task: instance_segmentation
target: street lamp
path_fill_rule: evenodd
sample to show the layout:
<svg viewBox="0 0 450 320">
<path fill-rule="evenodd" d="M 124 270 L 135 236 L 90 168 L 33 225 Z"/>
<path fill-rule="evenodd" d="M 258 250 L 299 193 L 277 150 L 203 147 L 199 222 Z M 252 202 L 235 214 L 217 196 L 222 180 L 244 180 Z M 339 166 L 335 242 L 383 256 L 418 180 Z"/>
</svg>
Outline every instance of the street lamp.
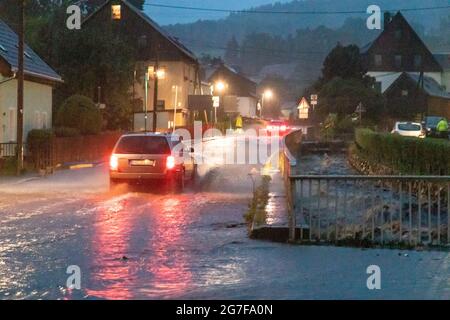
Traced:
<svg viewBox="0 0 450 320">
<path fill-rule="evenodd" d="M 262 111 L 264 107 L 264 104 L 265 100 L 271 100 L 273 97 L 273 91 L 271 89 L 267 89 L 263 92 L 262 96 L 260 112 L 260 118 L 262 118 Z"/>
<path fill-rule="evenodd" d="M 227 83 L 221 80 L 217 80 L 219 81 L 216 81 L 213 87 L 213 94 L 216 95 L 216 93 L 220 96 L 219 105 L 222 96 L 227 87 Z M 214 107 L 214 115 L 215 123 L 217 123 L 217 107 Z"/>
</svg>

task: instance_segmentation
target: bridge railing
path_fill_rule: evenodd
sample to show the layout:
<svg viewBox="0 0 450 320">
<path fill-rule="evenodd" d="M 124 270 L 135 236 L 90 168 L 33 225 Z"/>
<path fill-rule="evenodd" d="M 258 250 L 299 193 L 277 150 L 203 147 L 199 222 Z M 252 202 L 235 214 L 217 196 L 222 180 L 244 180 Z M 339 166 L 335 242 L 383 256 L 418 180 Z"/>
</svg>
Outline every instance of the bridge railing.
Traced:
<svg viewBox="0 0 450 320">
<path fill-rule="evenodd" d="M 291 209 L 293 213 L 290 217 L 290 234 L 291 240 L 296 239 L 296 231 L 306 232 L 300 239 L 312 241 L 348 242 L 380 244 L 394 243 L 414 246 L 419 244 L 438 245 L 450 244 L 450 225 L 449 221 L 450 211 L 450 176 L 326 176 L 294 175 L 288 176 L 291 193 Z"/>
</svg>

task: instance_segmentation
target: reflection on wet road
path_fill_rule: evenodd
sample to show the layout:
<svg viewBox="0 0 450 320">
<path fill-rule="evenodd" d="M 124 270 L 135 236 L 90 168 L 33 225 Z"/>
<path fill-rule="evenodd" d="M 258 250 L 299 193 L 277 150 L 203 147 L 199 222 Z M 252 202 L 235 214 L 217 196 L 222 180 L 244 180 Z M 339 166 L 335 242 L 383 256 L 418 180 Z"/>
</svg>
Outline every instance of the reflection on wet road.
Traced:
<svg viewBox="0 0 450 320">
<path fill-rule="evenodd" d="M 253 166 L 238 165 L 203 168 L 199 185 L 188 187 L 185 193 L 175 195 L 131 190 L 119 193 L 107 192 L 107 169 L 102 167 L 58 174 L 48 180 L 42 179 L 8 188 L 9 193 L 0 189 L 0 299 L 42 298 L 47 299 L 150 299 L 173 298 L 200 299 L 287 299 L 340 298 L 450 298 L 450 284 L 448 278 L 450 268 L 448 252 L 408 252 L 407 257 L 396 250 L 367 250 L 325 247 L 303 247 L 249 240 L 243 218 L 251 193 L 251 183 L 247 175 Z M 369 291 L 366 286 L 366 267 L 372 264 L 380 265 L 383 274 L 381 291 Z M 81 269 L 81 290 L 66 290 L 66 268 L 71 265 L 78 265 Z"/>
</svg>

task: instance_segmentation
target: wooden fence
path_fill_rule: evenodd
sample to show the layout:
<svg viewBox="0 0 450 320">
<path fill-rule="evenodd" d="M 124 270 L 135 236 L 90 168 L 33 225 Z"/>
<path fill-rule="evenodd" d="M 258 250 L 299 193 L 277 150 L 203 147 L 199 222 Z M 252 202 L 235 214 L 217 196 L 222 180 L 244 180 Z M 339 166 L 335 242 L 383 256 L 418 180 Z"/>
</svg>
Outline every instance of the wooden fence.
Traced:
<svg viewBox="0 0 450 320">
<path fill-rule="evenodd" d="M 71 137 L 56 137 L 52 139 L 51 143 L 39 148 L 34 152 L 29 152 L 27 155 L 27 159 L 35 169 L 42 169 L 53 168 L 68 163 L 107 160 L 115 144 L 121 135 L 121 132 L 108 132 L 95 135 Z"/>
</svg>

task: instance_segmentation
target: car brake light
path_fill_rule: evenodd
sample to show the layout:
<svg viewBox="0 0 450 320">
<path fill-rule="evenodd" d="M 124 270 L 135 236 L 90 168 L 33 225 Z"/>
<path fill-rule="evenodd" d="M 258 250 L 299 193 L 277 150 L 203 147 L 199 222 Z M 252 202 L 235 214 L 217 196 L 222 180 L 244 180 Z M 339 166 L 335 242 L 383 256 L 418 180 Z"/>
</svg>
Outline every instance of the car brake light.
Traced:
<svg viewBox="0 0 450 320">
<path fill-rule="evenodd" d="M 114 153 L 112 156 L 111 154 L 110 163 L 110 169 L 114 171 L 116 171 L 118 168 L 118 159 L 116 155 Z"/>
<path fill-rule="evenodd" d="M 169 170 L 174 168 L 175 166 L 175 160 L 174 156 L 168 156 L 166 160 L 166 168 L 169 169 Z"/>
</svg>

